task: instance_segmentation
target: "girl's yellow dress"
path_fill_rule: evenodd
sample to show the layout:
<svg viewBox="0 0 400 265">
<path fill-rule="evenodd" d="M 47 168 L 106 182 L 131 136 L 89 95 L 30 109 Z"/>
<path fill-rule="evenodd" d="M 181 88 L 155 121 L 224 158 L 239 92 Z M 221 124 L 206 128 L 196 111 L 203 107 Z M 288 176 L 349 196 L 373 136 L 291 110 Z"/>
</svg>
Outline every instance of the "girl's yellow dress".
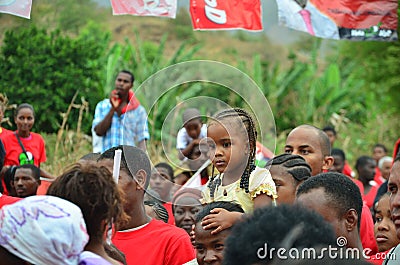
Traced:
<svg viewBox="0 0 400 265">
<path fill-rule="evenodd" d="M 254 210 L 253 199 L 258 195 L 264 193 L 272 198 L 274 206 L 276 202 L 277 195 L 276 186 L 268 169 L 256 167 L 250 175 L 249 180 L 249 193 L 246 193 L 244 189 L 240 188 L 240 179 L 233 183 L 225 186 L 219 185 L 215 188 L 214 194 L 213 198 L 210 194 L 210 189 L 208 186 L 210 179 L 205 186 L 205 188 L 202 192 L 203 197 L 202 199 L 202 203 L 208 203 L 218 201 L 227 201 L 235 203 L 241 205 L 245 213 L 250 213 Z M 224 176 L 223 173 L 216 176 L 214 180 L 220 179 L 221 184 Z"/>
</svg>

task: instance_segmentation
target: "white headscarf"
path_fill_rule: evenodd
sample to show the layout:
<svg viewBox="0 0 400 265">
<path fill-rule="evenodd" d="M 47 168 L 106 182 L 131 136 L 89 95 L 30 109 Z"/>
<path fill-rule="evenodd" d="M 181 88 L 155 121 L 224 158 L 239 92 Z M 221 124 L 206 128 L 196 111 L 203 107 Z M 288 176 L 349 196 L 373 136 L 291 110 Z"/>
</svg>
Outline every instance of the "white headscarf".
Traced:
<svg viewBox="0 0 400 265">
<path fill-rule="evenodd" d="M 35 265 L 77 265 L 79 260 L 79 255 L 87 243 L 89 238 L 87 233 L 85 223 L 80 208 L 70 202 L 57 197 L 49 196 L 32 196 L 24 199 L 13 204 L 4 206 L 0 211 L 0 245 L 16 256 Z"/>
</svg>

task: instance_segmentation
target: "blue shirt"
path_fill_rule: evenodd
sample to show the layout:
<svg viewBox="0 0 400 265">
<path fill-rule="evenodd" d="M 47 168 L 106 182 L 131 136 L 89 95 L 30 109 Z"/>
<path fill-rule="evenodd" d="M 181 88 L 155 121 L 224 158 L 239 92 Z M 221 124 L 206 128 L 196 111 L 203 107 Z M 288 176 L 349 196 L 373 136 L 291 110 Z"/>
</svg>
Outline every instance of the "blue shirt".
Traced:
<svg viewBox="0 0 400 265">
<path fill-rule="evenodd" d="M 128 145 L 135 146 L 143 140 L 149 139 L 148 125 L 147 120 L 147 114 L 143 106 L 139 105 L 135 110 L 128 111 L 121 115 L 120 117 L 114 112 L 112 119 L 111 125 L 104 136 L 102 136 L 102 152 L 119 145 Z M 109 99 L 105 99 L 96 104 L 95 114 L 93 122 L 92 127 L 93 128 L 103 120 L 112 107 Z"/>
</svg>

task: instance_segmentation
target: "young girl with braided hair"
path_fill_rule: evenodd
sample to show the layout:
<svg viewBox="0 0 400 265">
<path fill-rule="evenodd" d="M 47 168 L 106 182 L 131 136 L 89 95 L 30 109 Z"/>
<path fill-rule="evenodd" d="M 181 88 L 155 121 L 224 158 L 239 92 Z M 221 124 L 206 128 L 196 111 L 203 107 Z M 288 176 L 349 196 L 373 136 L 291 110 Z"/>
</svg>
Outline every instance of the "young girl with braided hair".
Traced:
<svg viewBox="0 0 400 265">
<path fill-rule="evenodd" d="M 209 123 L 207 129 L 207 139 L 209 147 L 209 155 L 213 165 L 212 174 L 203 192 L 202 203 L 209 203 L 215 201 L 228 201 L 236 203 L 240 205 L 246 213 L 250 213 L 256 208 L 274 204 L 277 197 L 276 187 L 268 170 L 264 168 L 255 167 L 255 155 L 257 135 L 256 126 L 250 114 L 243 109 L 235 108 L 224 110 L 216 114 Z M 211 233 L 216 233 L 233 225 L 242 215 L 241 213 L 233 213 L 217 208 L 204 218 L 202 224 L 205 229 L 214 229 Z M 216 168 L 220 174 L 213 176 Z"/>
</svg>

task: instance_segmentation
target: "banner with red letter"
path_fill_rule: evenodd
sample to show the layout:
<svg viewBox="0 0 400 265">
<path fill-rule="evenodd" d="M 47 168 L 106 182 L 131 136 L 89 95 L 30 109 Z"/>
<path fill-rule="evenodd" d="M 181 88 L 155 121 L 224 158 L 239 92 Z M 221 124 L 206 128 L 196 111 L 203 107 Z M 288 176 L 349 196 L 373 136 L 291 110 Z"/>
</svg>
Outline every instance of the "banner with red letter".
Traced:
<svg viewBox="0 0 400 265">
<path fill-rule="evenodd" d="M 123 15 L 127 14 L 139 16 L 156 16 L 176 18 L 177 0 L 111 0 L 112 7 L 113 11 L 113 15 Z"/>
<path fill-rule="evenodd" d="M 243 29 L 253 31 L 261 31 L 262 29 L 261 4 L 259 0 L 190 0 L 190 11 L 193 27 L 194 29 L 199 30 L 231 29 Z"/>
<path fill-rule="evenodd" d="M 398 5 L 397 0 L 332 0 L 328 1 L 324 0 L 277 0 L 278 10 L 278 15 L 280 24 L 294 29 L 306 32 L 317 37 L 335 39 L 368 40 L 375 40 L 392 41 L 398 39 L 397 32 L 397 9 Z"/>
<path fill-rule="evenodd" d="M 32 4 L 32 0 L 0 0 L 0 13 L 5 13 L 22 17 L 29 19 L 30 19 L 31 8 Z"/>
</svg>

